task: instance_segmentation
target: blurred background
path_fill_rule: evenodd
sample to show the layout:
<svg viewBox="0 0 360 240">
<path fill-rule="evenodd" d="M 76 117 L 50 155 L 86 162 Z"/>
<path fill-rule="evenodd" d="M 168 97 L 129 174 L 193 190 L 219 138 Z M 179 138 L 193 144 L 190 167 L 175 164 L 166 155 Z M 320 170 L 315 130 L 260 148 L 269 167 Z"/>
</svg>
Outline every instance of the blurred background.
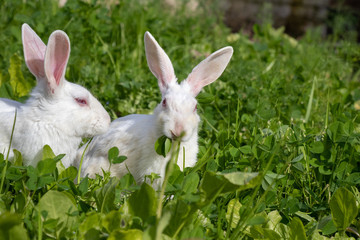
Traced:
<svg viewBox="0 0 360 240">
<path fill-rule="evenodd" d="M 237 31 L 242 28 L 247 30 L 251 28 L 254 23 L 260 24 L 264 22 L 272 23 L 274 27 L 285 26 L 285 32 L 292 36 L 297 37 L 301 36 L 310 28 L 318 28 L 324 36 L 338 29 L 335 28 L 342 28 L 348 32 L 349 36 L 356 37 L 356 31 L 359 31 L 360 1 L 354 0 L 339 1 L 333 0 L 227 0 L 223 1 L 225 13 L 225 22 L 233 31 Z"/>
<path fill-rule="evenodd" d="M 254 24 L 270 24 L 276 28 L 284 26 L 286 33 L 294 37 L 299 37 L 303 35 L 311 28 L 320 31 L 321 35 L 325 37 L 331 34 L 343 33 L 348 40 L 360 40 L 360 0 L 207 0 L 207 5 L 218 4 L 217 8 L 221 11 L 224 19 L 224 23 L 234 32 L 241 30 L 245 32 L 251 33 Z M 187 7 L 191 10 L 195 10 L 202 1 L 196 0 L 188 0 Z M 175 6 L 183 3 L 183 1 L 173 0 L 165 0 L 170 6 Z"/>
</svg>

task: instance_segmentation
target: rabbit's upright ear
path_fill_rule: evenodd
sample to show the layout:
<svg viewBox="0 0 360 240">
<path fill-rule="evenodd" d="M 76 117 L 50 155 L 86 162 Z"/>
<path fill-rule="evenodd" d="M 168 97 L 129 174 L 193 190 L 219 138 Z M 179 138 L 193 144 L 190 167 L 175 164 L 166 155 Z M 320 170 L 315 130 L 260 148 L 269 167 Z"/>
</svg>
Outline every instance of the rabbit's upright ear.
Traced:
<svg viewBox="0 0 360 240">
<path fill-rule="evenodd" d="M 233 52 L 233 48 L 229 46 L 221 49 L 213 53 L 204 60 L 197 65 L 191 72 L 186 80 L 189 85 L 194 96 L 197 96 L 203 87 L 215 81 L 222 74 L 229 62 L 232 56 Z"/>
<path fill-rule="evenodd" d="M 66 68 L 70 53 L 70 42 L 68 37 L 65 32 L 60 30 L 56 30 L 50 35 L 48 43 L 46 50 L 44 64 L 45 72 L 50 90 L 53 94 L 63 84 Z"/>
<path fill-rule="evenodd" d="M 28 24 L 24 23 L 22 26 L 22 39 L 24 55 L 25 61 L 27 66 L 30 71 L 37 79 L 46 77 L 45 76 L 44 67 L 44 58 L 46 49 L 46 45 L 44 44 L 40 38 L 31 28 Z"/>
<path fill-rule="evenodd" d="M 144 37 L 146 57 L 148 65 L 151 71 L 158 80 L 159 87 L 161 92 L 164 94 L 170 83 L 176 82 L 176 77 L 174 71 L 173 66 L 169 58 L 165 52 L 160 46 L 154 38 L 149 32 L 146 32 Z"/>
</svg>

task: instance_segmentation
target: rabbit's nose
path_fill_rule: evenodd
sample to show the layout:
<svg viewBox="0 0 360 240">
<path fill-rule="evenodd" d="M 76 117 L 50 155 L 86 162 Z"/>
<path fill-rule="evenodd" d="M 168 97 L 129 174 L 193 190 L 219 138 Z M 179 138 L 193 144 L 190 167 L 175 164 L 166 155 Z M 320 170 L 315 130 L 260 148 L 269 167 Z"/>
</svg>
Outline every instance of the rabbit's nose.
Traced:
<svg viewBox="0 0 360 240">
<path fill-rule="evenodd" d="M 173 139 L 182 138 L 185 134 L 184 128 L 183 125 L 177 122 L 176 124 L 175 122 L 175 127 L 173 131 L 171 131 L 172 137 Z"/>
</svg>

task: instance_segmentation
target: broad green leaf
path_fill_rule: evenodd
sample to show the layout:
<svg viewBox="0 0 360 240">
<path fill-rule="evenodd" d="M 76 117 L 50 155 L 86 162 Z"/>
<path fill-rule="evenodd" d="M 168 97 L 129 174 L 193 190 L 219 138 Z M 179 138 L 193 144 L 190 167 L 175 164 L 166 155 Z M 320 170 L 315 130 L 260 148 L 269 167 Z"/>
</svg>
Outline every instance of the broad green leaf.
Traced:
<svg viewBox="0 0 360 240">
<path fill-rule="evenodd" d="M 305 219 L 310 222 L 315 222 L 317 221 L 308 214 L 303 212 L 298 211 L 298 212 L 295 213 L 296 215 L 304 219 Z"/>
<path fill-rule="evenodd" d="M 55 181 L 55 178 L 52 176 L 40 176 L 38 179 L 38 188 L 41 188 L 48 184 L 50 184 Z"/>
<path fill-rule="evenodd" d="M 16 196 L 14 200 L 12 205 L 11 206 L 11 211 L 15 211 L 17 213 L 23 213 L 25 209 L 28 199 L 25 199 L 25 196 L 21 194 L 20 194 Z M 27 198 L 29 198 L 28 196 Z"/>
<path fill-rule="evenodd" d="M 229 224 L 230 224 L 231 228 L 235 228 L 237 225 L 240 219 L 240 209 L 242 205 L 238 200 L 239 199 L 233 198 L 235 199 L 231 199 L 227 206 L 226 219 Z"/>
<path fill-rule="evenodd" d="M 22 220 L 21 215 L 15 214 L 9 212 L 5 212 L 5 213 L 0 214 L 0 229 L 3 230 L 7 230 L 13 227 L 22 223 Z"/>
<path fill-rule="evenodd" d="M 277 174 L 269 171 L 269 172 L 266 173 L 262 182 L 262 188 L 265 190 L 269 189 L 267 188 L 271 188 L 275 187 L 275 184 L 277 180 L 285 177 L 285 175 Z"/>
<path fill-rule="evenodd" d="M 154 189 L 146 183 L 142 183 L 140 190 L 135 191 L 130 197 L 128 200 L 129 211 L 134 215 L 140 217 L 145 222 L 148 218 L 156 215 L 157 201 L 157 200 Z"/>
<path fill-rule="evenodd" d="M 311 239 L 312 240 L 325 240 L 330 239 L 326 237 L 321 235 L 320 234 L 318 230 L 317 230 L 312 234 Z"/>
<path fill-rule="evenodd" d="M 83 195 L 88 191 L 89 181 L 88 177 L 86 175 L 86 177 L 82 179 L 78 187 L 78 189 L 81 194 L 82 195 Z"/>
<path fill-rule="evenodd" d="M 166 156 L 169 152 L 170 152 L 172 144 L 172 140 L 168 138 L 166 138 L 165 141 L 164 148 L 164 152 Z"/>
<path fill-rule="evenodd" d="M 71 166 L 70 167 L 64 170 L 59 174 L 58 179 L 66 179 L 66 178 L 72 181 L 74 181 L 77 175 L 77 169 L 75 167 Z"/>
<path fill-rule="evenodd" d="M 340 127 L 342 123 L 338 122 L 334 122 L 328 127 L 327 132 L 327 133 L 332 141 L 335 142 L 336 142 L 341 138 L 337 136 L 341 135 L 341 127 Z"/>
<path fill-rule="evenodd" d="M 184 177 L 184 179 L 182 183 L 182 191 L 186 193 L 194 193 L 196 192 L 198 188 L 199 180 L 200 180 L 198 174 L 194 172 L 191 172 L 191 173 Z"/>
<path fill-rule="evenodd" d="M 50 174 L 54 172 L 56 168 L 56 163 L 52 158 L 48 158 L 43 160 L 42 160 L 38 162 L 37 167 L 39 175 L 41 175 Z"/>
<path fill-rule="evenodd" d="M 101 225 L 101 221 L 102 217 L 101 213 L 94 212 L 90 212 L 90 213 L 86 215 L 86 217 L 79 227 L 79 233 L 86 239 L 100 239 L 101 231 L 100 233 Z"/>
<path fill-rule="evenodd" d="M 171 149 L 172 140 L 163 135 L 155 142 L 155 149 L 156 153 L 163 156 L 164 158 L 168 154 Z"/>
<path fill-rule="evenodd" d="M 310 146 L 310 151 L 313 153 L 319 154 L 323 152 L 324 150 L 324 146 L 322 142 L 316 141 L 318 142 L 313 142 Z"/>
<path fill-rule="evenodd" d="M 200 190 L 205 193 L 207 201 L 211 199 L 219 194 L 244 190 L 249 188 L 253 188 L 261 183 L 262 175 L 258 173 L 235 172 L 222 174 L 210 172 L 206 171 L 200 184 Z"/>
<path fill-rule="evenodd" d="M 327 166 L 321 165 L 320 164 L 319 171 L 320 173 L 324 175 L 331 175 L 333 173 L 331 169 L 327 168 Z"/>
<path fill-rule="evenodd" d="M 50 146 L 48 145 L 44 145 L 42 152 L 42 160 L 47 159 L 52 159 L 56 156 L 55 155 Z"/>
<path fill-rule="evenodd" d="M 108 153 L 108 157 L 109 161 L 113 164 L 118 164 L 123 162 L 128 158 L 125 156 L 119 156 L 119 150 L 116 146 L 109 149 Z"/>
<path fill-rule="evenodd" d="M 257 225 L 261 225 L 265 223 L 266 221 L 265 216 L 264 218 L 263 214 L 257 214 L 251 217 L 251 218 L 247 220 L 246 224 L 250 226 Z"/>
<path fill-rule="evenodd" d="M 159 237 L 161 233 L 162 234 L 167 226 L 170 222 L 171 214 L 168 212 L 164 212 L 161 217 L 159 223 L 157 225 L 157 234 Z"/>
<path fill-rule="evenodd" d="M 121 214 L 120 212 L 116 210 L 112 210 L 107 214 L 106 215 L 102 220 L 102 226 L 106 229 L 108 233 L 110 233 L 114 231 L 119 228 L 120 228 L 121 222 Z"/>
<path fill-rule="evenodd" d="M 207 104 L 211 103 L 214 99 L 214 96 L 212 94 L 205 92 L 200 92 L 197 97 L 196 96 L 198 102 L 201 104 Z"/>
<path fill-rule="evenodd" d="M 143 233 L 142 231 L 137 229 L 121 230 L 120 229 L 112 232 L 107 239 L 110 240 L 120 240 L 118 239 L 125 240 L 142 240 L 143 238 Z"/>
<path fill-rule="evenodd" d="M 23 224 L 22 217 L 19 215 L 7 212 L 0 214 L 0 239 L 13 240 L 17 240 L 22 239 L 20 240 L 25 240 L 29 239 L 26 230 L 23 226 Z"/>
<path fill-rule="evenodd" d="M 259 184 L 259 182 L 254 181 L 257 180 L 262 176 L 258 174 L 260 173 L 256 173 L 238 172 L 234 172 L 230 173 L 225 173 L 221 175 L 231 183 L 235 185 L 242 186 L 248 185 L 245 189 L 253 187 Z"/>
<path fill-rule="evenodd" d="M 120 189 L 126 189 L 136 184 L 134 177 L 129 173 L 127 173 L 127 174 L 120 178 L 120 182 L 119 185 Z"/>
<path fill-rule="evenodd" d="M 25 240 L 29 239 L 27 231 L 23 225 L 24 224 L 20 224 L 15 226 L 10 229 L 9 228 L 9 233 L 8 238 L 4 238 L 4 239 L 13 240 Z M 1 232 L 0 235 L 1 236 Z M 1 237 L 0 238 L 1 240 Z"/>
<path fill-rule="evenodd" d="M 111 163 L 116 164 L 118 164 L 123 162 L 128 159 L 127 158 L 126 156 L 125 156 L 119 156 Z"/>
<path fill-rule="evenodd" d="M 66 155 L 64 154 L 60 154 L 58 155 L 52 159 L 56 162 L 56 166 L 58 173 L 59 174 L 60 174 L 64 171 L 66 170 L 66 169 L 63 164 L 62 161 L 59 161 Z"/>
<path fill-rule="evenodd" d="M 100 229 L 101 227 L 101 218 L 102 214 L 97 212 L 90 212 L 87 216 L 85 220 L 83 221 L 79 227 L 80 232 L 85 232 L 90 229 L 93 228 Z"/>
<path fill-rule="evenodd" d="M 30 83 L 30 81 L 25 81 L 21 69 L 22 60 L 19 56 L 15 54 L 10 59 L 10 66 L 8 70 L 9 72 L 10 79 L 10 83 L 15 93 L 18 97 L 26 96 L 30 91 L 32 87 Z"/>
<path fill-rule="evenodd" d="M 291 161 L 292 163 L 296 163 L 302 160 L 304 157 L 303 153 L 302 153 L 296 157 L 292 160 Z"/>
<path fill-rule="evenodd" d="M 290 239 L 295 240 L 303 240 L 307 239 L 306 236 L 305 230 L 303 224 L 299 218 L 295 217 L 296 218 L 293 218 L 289 225 L 290 229 Z"/>
<path fill-rule="evenodd" d="M 62 192 L 55 191 L 50 189 L 40 200 L 36 207 L 37 212 L 42 213 L 46 213 L 46 220 L 57 220 L 57 224 L 61 228 L 75 229 L 78 224 L 78 217 L 69 214 L 77 210 L 75 203 L 74 205 L 74 200 L 70 199 L 69 195 Z M 45 229 L 47 224 L 44 224 Z"/>
<path fill-rule="evenodd" d="M 360 184 L 360 172 L 354 172 L 356 173 L 351 173 L 348 177 L 347 175 L 346 182 L 347 182 L 351 184 L 358 185 L 356 184 Z"/>
<path fill-rule="evenodd" d="M 275 230 L 278 225 L 280 222 L 282 218 L 278 211 L 276 210 L 269 212 L 268 215 L 268 220 L 270 220 L 266 223 L 266 227 L 270 229 Z"/>
<path fill-rule="evenodd" d="M 239 149 L 233 147 L 232 146 L 229 150 L 231 156 L 235 158 L 238 157 L 239 157 L 240 153 Z"/>
<path fill-rule="evenodd" d="M 250 229 L 250 236 L 254 238 L 255 239 L 262 239 L 277 240 L 281 239 L 279 234 L 277 233 L 273 230 L 264 228 L 261 226 L 252 226 Z"/>
<path fill-rule="evenodd" d="M 28 166 L 27 169 L 27 174 L 29 178 L 26 183 L 27 188 L 30 190 L 37 190 L 38 176 L 38 170 L 31 166 Z"/>
<path fill-rule="evenodd" d="M 331 124 L 330 124 L 327 130 L 327 133 L 332 141 L 335 142 L 346 142 L 350 136 L 353 130 L 352 124 L 348 123 L 343 123 L 337 121 Z"/>
<path fill-rule="evenodd" d="M 243 146 L 242 146 L 238 149 L 244 154 L 251 154 L 252 152 L 251 146 L 247 145 Z"/>
<path fill-rule="evenodd" d="M 119 153 L 119 149 L 115 146 L 111 148 L 108 150 L 108 156 L 109 160 L 113 161 L 112 160 L 116 159 L 117 156 L 118 158 Z"/>
<path fill-rule="evenodd" d="M 321 219 L 318 224 L 318 229 L 320 229 L 321 230 L 323 235 L 329 235 L 335 233 L 337 231 L 336 226 L 335 226 L 331 216 L 330 215 Z"/>
<path fill-rule="evenodd" d="M 184 184 L 184 174 L 180 169 L 180 167 L 176 164 L 174 164 L 166 186 L 166 191 L 173 191 L 178 189 Z M 159 174 L 156 174 L 157 178 L 161 178 Z M 169 163 L 169 161 L 167 165 L 168 167 Z M 157 179 L 155 178 L 151 177 L 154 179 Z"/>
<path fill-rule="evenodd" d="M 10 83 L 7 82 L 3 74 L 0 71 L 0 97 L 2 98 L 6 98 L 11 99 L 14 94 L 13 93 L 13 89 L 11 89 L 11 87 Z"/>
<path fill-rule="evenodd" d="M 12 166 L 8 168 L 6 172 L 6 179 L 7 179 L 11 180 L 16 181 L 20 180 L 23 176 L 20 170 L 19 169 Z"/>
<path fill-rule="evenodd" d="M 356 200 L 354 196 L 350 191 L 343 187 L 336 190 L 331 199 L 330 202 L 331 215 L 335 225 L 339 232 L 345 231 L 346 229 L 357 215 L 358 211 L 356 204 Z"/>
<path fill-rule="evenodd" d="M 352 164 L 347 161 L 343 161 L 335 168 L 334 173 L 334 174 L 338 179 L 342 180 L 347 176 L 349 176 L 352 171 L 354 167 Z"/>
<path fill-rule="evenodd" d="M 351 137 L 353 135 L 354 129 L 354 125 L 352 121 L 347 121 L 343 126 L 343 134 L 348 137 Z"/>
<path fill-rule="evenodd" d="M 111 178 L 109 182 L 105 184 L 102 188 L 96 190 L 94 198 L 95 196 L 96 203 L 98 210 L 102 213 L 107 213 L 114 209 L 115 209 L 114 200 L 115 202 L 115 189 L 119 182 L 119 179 L 115 178 Z"/>
<path fill-rule="evenodd" d="M 14 156 L 13 163 L 14 161 L 14 166 L 22 166 L 23 164 L 23 159 L 21 153 L 15 149 L 13 149 Z"/>
<path fill-rule="evenodd" d="M 186 221 L 186 220 L 190 220 L 193 215 L 194 214 L 190 215 L 191 211 L 191 206 L 184 201 L 179 199 L 178 200 L 170 202 L 166 205 L 164 209 L 164 213 L 170 213 L 171 215 L 171 219 L 170 217 L 169 223 L 166 228 L 165 233 L 169 235 L 169 236 L 173 236 L 178 230 Z"/>
</svg>

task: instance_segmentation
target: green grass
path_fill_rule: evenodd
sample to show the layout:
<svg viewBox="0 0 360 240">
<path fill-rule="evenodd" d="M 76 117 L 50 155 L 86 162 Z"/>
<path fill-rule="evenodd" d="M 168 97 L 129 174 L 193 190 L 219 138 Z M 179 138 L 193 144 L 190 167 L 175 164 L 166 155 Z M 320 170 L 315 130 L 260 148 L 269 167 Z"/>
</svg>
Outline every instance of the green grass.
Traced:
<svg viewBox="0 0 360 240">
<path fill-rule="evenodd" d="M 52 31 L 62 28 L 69 36 L 72 48 L 66 78 L 70 81 L 84 85 L 102 102 L 113 118 L 135 113 L 150 113 L 161 99 L 156 80 L 147 67 L 144 51 L 143 38 L 145 31 L 150 31 L 169 55 L 179 79 L 183 79 L 206 55 L 230 44 L 234 49 L 233 59 L 219 80 L 205 88 L 198 98 L 199 104 L 198 111 L 201 116 L 198 163 L 195 167 L 182 172 L 175 166 L 171 166 L 163 198 L 147 184 L 137 186 L 129 174 L 120 179 L 111 178 L 107 172 L 104 178 L 89 179 L 85 178 L 76 184 L 77 168 L 64 169 L 59 163 L 61 156 L 54 156 L 48 147 L 44 147 L 44 159 L 36 168 L 22 166 L 21 154 L 16 153 L 14 162 L 8 163 L 0 154 L 0 172 L 4 181 L 0 198 L 0 239 L 115 239 L 128 237 L 132 239 L 182 239 L 190 238 L 219 239 L 326 239 L 334 237 L 348 237 L 359 238 L 360 170 L 359 120 L 357 116 L 360 108 L 360 46 L 354 42 L 343 40 L 339 36 L 322 39 L 317 29 L 309 31 L 301 40 L 295 40 L 283 33 L 283 29 L 274 29 L 270 25 L 254 26 L 254 35 L 250 37 L 242 33 L 231 33 L 221 22 L 221 16 L 212 5 L 202 3 L 198 11 L 190 14 L 184 7 L 170 9 L 158 1 L 143 3 L 127 0 L 108 8 L 102 4 L 92 4 L 71 0 L 61 9 L 52 1 L 27 1 L 15 0 L 0 4 L 0 96 L 24 101 L 35 81 L 27 69 L 23 59 L 21 39 L 21 24 L 27 22 L 45 42 Z"/>
</svg>

